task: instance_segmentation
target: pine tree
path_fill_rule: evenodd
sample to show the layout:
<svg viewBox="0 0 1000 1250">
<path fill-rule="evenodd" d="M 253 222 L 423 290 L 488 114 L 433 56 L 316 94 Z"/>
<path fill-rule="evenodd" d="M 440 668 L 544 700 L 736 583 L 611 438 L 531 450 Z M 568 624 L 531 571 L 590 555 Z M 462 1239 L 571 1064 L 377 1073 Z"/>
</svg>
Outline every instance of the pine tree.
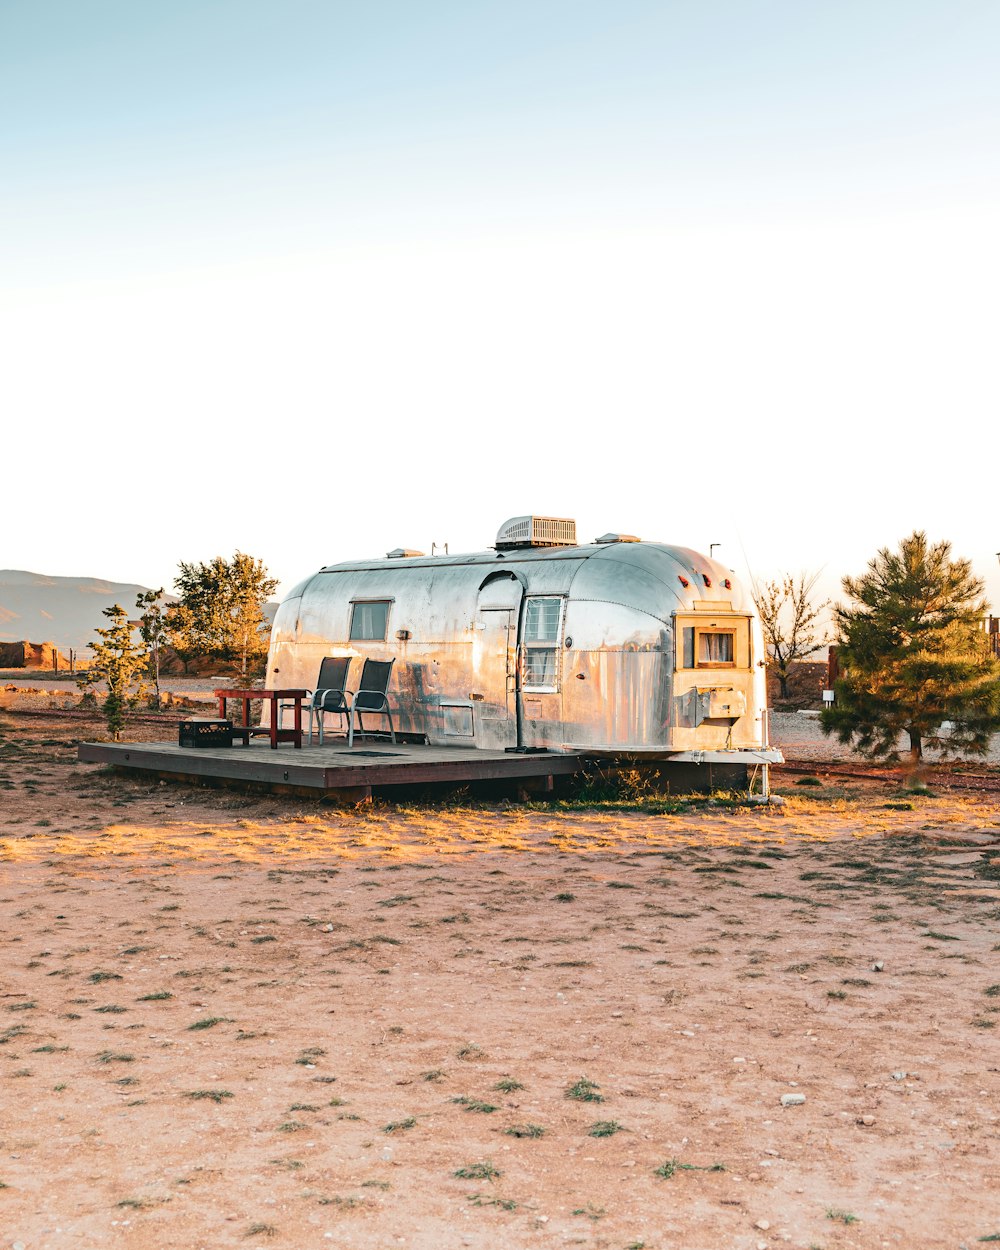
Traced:
<svg viewBox="0 0 1000 1250">
<path fill-rule="evenodd" d="M 141 697 L 143 689 L 142 678 L 148 663 L 148 652 L 144 645 L 137 646 L 133 638 L 133 628 L 124 609 L 116 604 L 103 610 L 103 615 L 110 620 L 109 628 L 96 628 L 99 641 L 88 645 L 94 654 L 91 664 L 80 676 L 78 684 L 85 687 L 103 682 L 106 687 L 103 711 L 109 731 L 115 741 L 120 740 L 126 709 L 130 701 Z"/>
<path fill-rule="evenodd" d="M 939 748 L 945 753 L 985 754 L 992 734 L 1000 731 L 1000 663 L 991 656 L 982 623 L 986 612 L 982 581 L 973 575 L 968 560 L 952 560 L 948 541 L 930 544 L 922 531 L 902 540 L 896 553 L 882 548 L 861 577 L 844 577 L 843 588 L 855 605 L 835 607 L 840 675 L 835 683 L 835 703 L 822 711 L 822 728 L 871 758 L 896 759 L 899 735 L 907 737 L 913 770 L 918 768 L 925 745 Z M 951 725 L 946 735 L 941 728 L 946 721 Z"/>
</svg>

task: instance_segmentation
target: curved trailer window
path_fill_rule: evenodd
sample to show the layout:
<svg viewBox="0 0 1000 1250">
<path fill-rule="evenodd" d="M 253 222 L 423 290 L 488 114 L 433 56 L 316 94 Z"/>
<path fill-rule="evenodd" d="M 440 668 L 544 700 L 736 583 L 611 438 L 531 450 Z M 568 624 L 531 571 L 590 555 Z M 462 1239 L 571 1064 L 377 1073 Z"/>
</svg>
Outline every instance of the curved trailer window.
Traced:
<svg viewBox="0 0 1000 1250">
<path fill-rule="evenodd" d="M 526 600 L 525 609 L 523 644 L 524 666 L 523 689 L 528 690 L 554 692 L 558 690 L 559 665 L 559 651 L 562 617 L 562 599 L 557 597 L 533 597 Z"/>
</svg>

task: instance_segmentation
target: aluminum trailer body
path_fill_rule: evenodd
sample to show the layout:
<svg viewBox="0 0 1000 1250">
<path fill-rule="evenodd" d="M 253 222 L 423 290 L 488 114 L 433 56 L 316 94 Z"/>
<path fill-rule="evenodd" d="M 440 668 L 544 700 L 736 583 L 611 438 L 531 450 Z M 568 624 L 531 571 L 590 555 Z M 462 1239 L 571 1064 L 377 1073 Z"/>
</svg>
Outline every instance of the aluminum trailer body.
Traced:
<svg viewBox="0 0 1000 1250">
<path fill-rule="evenodd" d="M 764 646 L 754 602 L 727 567 L 690 549 L 610 534 L 590 545 L 527 543 L 509 536 L 526 528 L 508 521 L 494 549 L 471 554 L 431 556 L 409 553 L 327 566 L 297 585 L 280 605 L 273 624 L 267 672 L 267 686 L 313 688 L 324 655 L 354 655 L 348 689 L 356 689 L 364 657 L 396 660 L 388 695 L 397 729 L 435 744 L 498 749 L 573 751 L 649 760 L 766 765 L 783 757 L 768 746 Z M 514 518 L 537 536 L 542 518 Z"/>
</svg>

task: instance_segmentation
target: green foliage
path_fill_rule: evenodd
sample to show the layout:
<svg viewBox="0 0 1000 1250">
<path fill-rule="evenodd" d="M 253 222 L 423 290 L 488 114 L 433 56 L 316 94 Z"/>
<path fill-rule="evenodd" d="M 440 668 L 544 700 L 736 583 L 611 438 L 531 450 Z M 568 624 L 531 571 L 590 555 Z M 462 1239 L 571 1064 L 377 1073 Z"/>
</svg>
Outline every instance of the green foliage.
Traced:
<svg viewBox="0 0 1000 1250">
<path fill-rule="evenodd" d="M 170 643 L 186 663 L 195 656 L 203 655 L 238 663 L 243 680 L 259 675 L 267 652 L 267 627 L 264 615 L 264 607 L 278 580 L 270 577 L 262 561 L 237 551 L 231 560 L 218 556 L 208 563 L 179 562 L 179 573 L 173 582 L 180 601 L 167 610 L 166 623 Z"/>
<path fill-rule="evenodd" d="M 168 606 L 165 615 L 166 642 L 182 661 L 186 673 L 191 661 L 201 654 L 199 649 L 204 640 L 203 632 L 196 625 L 195 612 L 184 603 L 178 602 Z"/>
<path fill-rule="evenodd" d="M 982 582 L 972 575 L 969 561 L 951 559 L 950 542 L 930 543 L 919 530 L 901 542 L 897 552 L 882 548 L 861 577 L 845 577 L 842 585 L 855 604 L 835 608 L 841 675 L 835 683 L 836 702 L 822 712 L 822 728 L 869 757 L 896 760 L 898 736 L 907 735 L 914 766 L 920 761 L 925 744 L 949 753 L 985 754 L 991 735 L 1000 729 L 1000 663 L 990 655 L 982 621 L 986 611 Z M 943 734 L 942 723 L 950 721 L 950 732 Z"/>
<path fill-rule="evenodd" d="M 77 677 L 77 685 L 93 694 L 92 688 L 99 683 L 104 683 L 106 692 L 102 708 L 109 731 L 115 741 L 119 741 L 125 722 L 125 714 L 128 707 L 142 697 L 148 660 L 148 654 L 144 645 L 137 644 L 133 636 L 133 628 L 124 609 L 117 603 L 102 612 L 109 621 L 108 628 L 97 628 L 98 641 L 88 645 L 94 654 L 90 666 Z"/>
<path fill-rule="evenodd" d="M 478 1179 L 493 1181 L 501 1177 L 501 1171 L 494 1166 L 489 1160 L 469 1165 L 465 1165 L 454 1171 L 453 1175 L 460 1179 Z"/>
<path fill-rule="evenodd" d="M 464 1107 L 466 1111 L 477 1112 L 485 1114 L 489 1114 L 494 1112 L 499 1109 L 496 1105 L 479 1100 L 470 1098 L 466 1096 L 458 1096 L 451 1099 L 452 1102 Z"/>
<path fill-rule="evenodd" d="M 233 1092 L 223 1089 L 201 1089 L 188 1092 L 185 1096 L 193 1100 L 209 1100 L 219 1103 L 234 1097 Z"/>
<path fill-rule="evenodd" d="M 600 1086 L 584 1077 L 567 1088 L 565 1092 L 565 1097 L 579 1101 L 599 1103 L 604 1101 L 603 1095 L 599 1092 Z"/>
<path fill-rule="evenodd" d="M 534 1139 L 542 1137 L 546 1131 L 544 1127 L 530 1122 L 524 1124 L 514 1125 L 505 1130 L 505 1134 L 518 1138 L 529 1138 Z"/>
<path fill-rule="evenodd" d="M 153 684 L 153 694 L 152 705 L 159 710 L 161 704 L 160 687 L 160 648 L 167 640 L 166 611 L 162 602 L 164 591 L 162 587 L 156 590 L 147 591 L 137 596 L 136 607 L 139 612 L 138 625 L 139 633 L 147 658 L 147 674 Z"/>
<path fill-rule="evenodd" d="M 588 1131 L 589 1136 L 597 1138 L 610 1137 L 622 1130 L 622 1126 L 617 1120 L 599 1120 L 594 1123 Z"/>
<path fill-rule="evenodd" d="M 518 1205 L 516 1201 L 495 1196 L 489 1196 L 476 1193 L 468 1194 L 468 1200 L 471 1205 L 479 1207 L 490 1206 L 507 1211 L 512 1211 L 516 1210 Z"/>
<path fill-rule="evenodd" d="M 220 1023 L 228 1023 L 233 1022 L 232 1019 L 219 1017 L 207 1017 L 199 1020 L 188 1026 L 188 1031 L 201 1031 L 215 1026 Z"/>
</svg>

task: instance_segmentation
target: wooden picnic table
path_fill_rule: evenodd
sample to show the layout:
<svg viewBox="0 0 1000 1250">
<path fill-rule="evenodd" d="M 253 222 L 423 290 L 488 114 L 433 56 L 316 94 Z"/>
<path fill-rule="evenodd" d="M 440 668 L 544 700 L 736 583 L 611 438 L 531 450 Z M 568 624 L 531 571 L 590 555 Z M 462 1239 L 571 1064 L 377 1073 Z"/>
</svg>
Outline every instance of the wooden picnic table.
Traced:
<svg viewBox="0 0 1000 1250">
<path fill-rule="evenodd" d="M 244 743 L 248 744 L 252 736 L 269 736 L 271 749 L 276 749 L 280 742 L 292 742 L 295 748 L 302 748 L 302 699 L 309 696 L 310 691 L 303 689 L 266 689 L 226 688 L 213 691 L 219 701 L 219 718 L 225 720 L 227 699 L 238 699 L 242 701 L 243 715 L 243 725 L 233 726 L 233 735 L 242 737 Z M 254 700 L 267 700 L 270 704 L 269 726 L 250 726 L 250 703 Z M 279 702 L 290 702 L 293 707 L 293 728 L 279 728 Z"/>
</svg>

